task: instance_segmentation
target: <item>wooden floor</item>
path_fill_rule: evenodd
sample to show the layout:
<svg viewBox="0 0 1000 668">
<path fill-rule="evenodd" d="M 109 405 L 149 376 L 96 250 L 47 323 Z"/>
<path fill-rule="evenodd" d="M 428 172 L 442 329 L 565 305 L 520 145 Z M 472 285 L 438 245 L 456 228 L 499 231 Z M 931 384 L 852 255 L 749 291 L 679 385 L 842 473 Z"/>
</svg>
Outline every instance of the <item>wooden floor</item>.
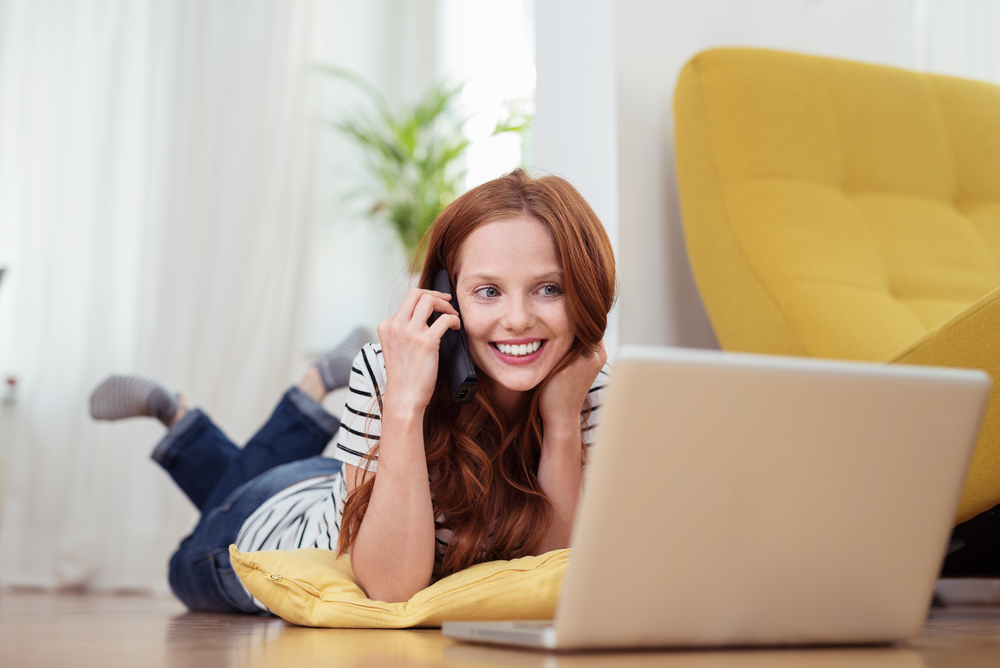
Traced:
<svg viewBox="0 0 1000 668">
<path fill-rule="evenodd" d="M 457 644 L 442 637 L 437 630 L 383 631 L 311 629 L 293 626 L 275 618 L 189 613 L 175 600 L 134 596 L 58 595 L 5 591 L 0 594 L 0 666 L 6 668 L 43 666 L 102 667 L 129 666 L 213 667 L 259 666 L 387 668 L 391 666 L 518 667 L 558 668 L 612 666 L 692 666 L 697 668 L 782 667 L 860 668 L 875 667 L 909 668 L 955 666 L 972 668 L 1000 666 L 1000 607 L 971 607 L 934 610 L 919 639 L 898 647 L 846 649 L 756 651 L 591 653 L 567 655 L 486 648 Z"/>
</svg>

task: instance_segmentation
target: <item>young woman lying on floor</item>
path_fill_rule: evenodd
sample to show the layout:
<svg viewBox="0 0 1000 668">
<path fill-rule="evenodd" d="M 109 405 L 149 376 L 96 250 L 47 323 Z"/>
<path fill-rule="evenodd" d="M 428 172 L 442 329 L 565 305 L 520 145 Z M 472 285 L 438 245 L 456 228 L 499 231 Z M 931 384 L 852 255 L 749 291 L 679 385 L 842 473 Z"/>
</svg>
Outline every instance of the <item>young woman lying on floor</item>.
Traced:
<svg viewBox="0 0 1000 668">
<path fill-rule="evenodd" d="M 606 354 L 602 340 L 617 286 L 611 245 L 600 221 L 577 191 L 559 177 L 532 178 L 519 170 L 466 192 L 443 211 L 427 234 L 425 262 L 418 287 L 408 292 L 398 312 L 378 325 L 378 344 L 361 328 L 318 362 L 283 398 L 261 430 L 240 450 L 199 409 L 188 410 L 183 399 L 149 380 L 115 375 L 102 383 L 91 396 L 91 415 L 100 420 L 146 415 L 158 417 L 169 430 L 152 455 L 201 511 L 201 520 L 170 560 L 170 587 L 191 610 L 261 612 L 232 569 L 227 548 L 233 542 L 240 551 L 317 547 L 349 553 L 354 574 L 371 600 L 405 601 L 434 580 L 481 562 L 540 554 L 568 546 L 584 468 L 607 377 Z M 455 403 L 439 370 L 439 343 L 445 332 L 462 324 L 480 385 L 472 403 Z M 349 384 L 349 398 L 340 421 L 320 406 L 325 393 Z M 461 321 L 448 295 L 430 289 L 440 268 L 446 268 L 458 301 Z M 335 459 L 319 456 L 336 436 Z M 443 314 L 427 325 L 433 312 Z"/>
</svg>

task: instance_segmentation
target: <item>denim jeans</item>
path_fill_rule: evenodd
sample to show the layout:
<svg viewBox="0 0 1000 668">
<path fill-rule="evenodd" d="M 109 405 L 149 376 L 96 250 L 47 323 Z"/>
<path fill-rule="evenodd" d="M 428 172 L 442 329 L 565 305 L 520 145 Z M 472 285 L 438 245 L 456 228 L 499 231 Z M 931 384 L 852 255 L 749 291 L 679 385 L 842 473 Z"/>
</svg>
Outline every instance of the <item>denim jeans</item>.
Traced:
<svg viewBox="0 0 1000 668">
<path fill-rule="evenodd" d="M 228 546 L 234 542 L 243 523 L 258 507 L 277 492 L 305 479 L 334 473 L 342 468 L 342 462 L 319 456 L 339 429 L 339 420 L 325 411 L 319 403 L 293 387 L 284 395 L 268 420 L 242 449 L 230 441 L 202 411 L 194 409 L 174 425 L 154 450 L 152 456 L 170 475 L 202 514 L 193 532 L 185 538 L 170 560 L 169 581 L 174 594 L 191 610 L 254 613 L 260 612 L 241 585 L 231 565 Z"/>
</svg>

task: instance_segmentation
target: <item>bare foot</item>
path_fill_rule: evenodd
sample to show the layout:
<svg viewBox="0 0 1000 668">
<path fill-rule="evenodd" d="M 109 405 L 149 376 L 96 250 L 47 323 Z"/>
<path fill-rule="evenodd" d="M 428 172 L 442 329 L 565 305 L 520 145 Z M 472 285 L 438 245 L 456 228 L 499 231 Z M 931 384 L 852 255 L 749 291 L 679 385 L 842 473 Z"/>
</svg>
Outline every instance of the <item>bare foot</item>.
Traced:
<svg viewBox="0 0 1000 668">
<path fill-rule="evenodd" d="M 315 366 L 310 366 L 298 384 L 297 387 L 308 396 L 318 402 L 321 402 L 326 395 L 326 390 L 320 373 Z"/>
</svg>

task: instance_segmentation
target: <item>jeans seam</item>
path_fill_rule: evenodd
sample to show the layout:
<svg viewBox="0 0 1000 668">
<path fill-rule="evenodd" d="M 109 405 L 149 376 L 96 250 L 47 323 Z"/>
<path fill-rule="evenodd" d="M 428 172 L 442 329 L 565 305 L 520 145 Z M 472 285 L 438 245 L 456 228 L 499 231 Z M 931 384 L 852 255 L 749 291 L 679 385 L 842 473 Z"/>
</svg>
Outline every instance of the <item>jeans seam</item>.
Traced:
<svg viewBox="0 0 1000 668">
<path fill-rule="evenodd" d="M 295 410 L 297 420 L 301 422 L 310 433 L 316 437 L 326 439 L 328 442 L 333 436 L 326 433 L 326 431 L 315 424 L 311 419 Z"/>
<path fill-rule="evenodd" d="M 224 586 L 223 576 L 216 567 L 219 560 L 228 559 L 228 545 L 236 541 L 242 525 L 262 503 L 282 489 L 308 478 L 333 474 L 343 469 L 341 461 L 317 456 L 285 464 L 272 475 L 264 474 L 246 483 L 233 492 L 234 498 L 204 514 L 192 533 L 183 541 L 170 560 L 170 586 L 182 601 L 194 610 L 203 605 L 215 606 L 222 605 L 227 609 L 243 612 L 258 612 L 255 606 L 251 609 L 252 600 L 233 604 L 235 594 L 231 595 L 235 585 L 227 572 Z M 205 568 L 211 568 L 211 575 L 206 574 Z"/>
<path fill-rule="evenodd" d="M 193 423 L 182 432 L 175 437 L 174 441 L 158 463 L 165 468 L 169 468 L 178 455 L 180 451 L 205 430 L 208 428 L 209 422 L 206 416 L 201 415 L 199 410 L 199 417 L 195 419 Z"/>
<path fill-rule="evenodd" d="M 328 412 L 319 401 L 315 400 L 297 387 L 291 387 L 287 393 L 288 402 L 300 415 L 309 420 L 312 425 L 321 429 L 327 439 L 332 439 L 340 428 L 340 419 Z M 330 430 L 326 429 L 329 424 Z"/>
<path fill-rule="evenodd" d="M 313 435 L 328 441 L 333 439 L 336 435 L 336 431 L 329 433 L 310 416 L 303 411 L 289 396 L 287 407 L 292 416 L 299 422 Z M 332 418 L 338 422 L 338 431 L 339 429 L 339 420 L 331 415 Z M 288 394 L 291 395 L 291 389 Z"/>
<path fill-rule="evenodd" d="M 216 589 L 223 601 L 241 612 L 247 612 L 228 592 L 225 586 L 216 561 L 215 556 L 224 552 L 227 559 L 229 558 L 228 549 L 219 549 L 213 551 L 207 555 L 210 563 L 211 572 L 217 586 Z M 234 571 L 230 562 L 230 570 Z M 252 600 L 249 600 L 250 605 L 253 605 Z"/>
<path fill-rule="evenodd" d="M 218 512 L 228 513 L 234 505 L 244 499 L 247 493 L 253 491 L 256 486 L 260 485 L 262 476 L 268 475 L 269 471 L 242 485 L 232 492 L 217 508 Z M 289 478 L 290 481 L 280 487 L 278 491 L 306 479 L 334 473 L 336 469 L 328 473 L 323 473 L 302 477 L 298 474 Z M 278 492 L 272 491 L 267 494 L 262 494 L 263 498 L 254 504 L 256 508 Z M 288 464 L 310 461 L 314 459 L 333 459 L 317 456 L 291 462 Z M 272 480 L 267 480 L 267 484 L 262 489 L 268 490 L 274 484 Z M 337 460 L 332 460 L 338 463 L 333 466 L 343 465 Z"/>
<path fill-rule="evenodd" d="M 252 491 L 257 478 L 245 483 L 232 492 L 223 502 L 218 508 L 219 513 L 228 513 L 232 508 L 235 505 L 245 497 L 247 493 Z M 254 505 L 258 507 L 274 494 L 266 496 Z"/>
</svg>

